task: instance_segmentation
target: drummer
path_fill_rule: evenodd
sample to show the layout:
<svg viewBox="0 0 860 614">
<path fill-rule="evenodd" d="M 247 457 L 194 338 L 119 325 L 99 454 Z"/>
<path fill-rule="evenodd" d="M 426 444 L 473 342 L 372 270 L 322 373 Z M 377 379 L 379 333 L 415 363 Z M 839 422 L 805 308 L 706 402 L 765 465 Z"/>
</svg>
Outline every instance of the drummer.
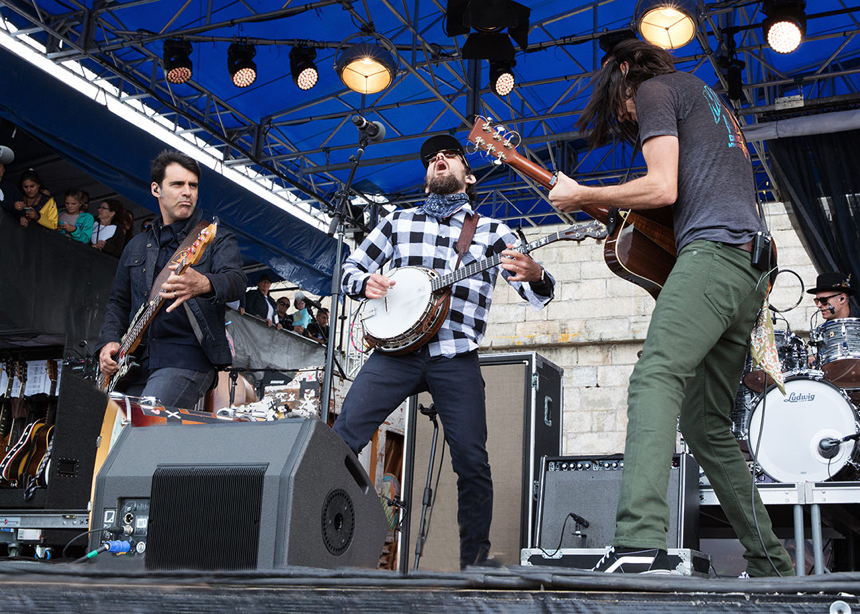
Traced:
<svg viewBox="0 0 860 614">
<path fill-rule="evenodd" d="M 849 296 L 855 295 L 856 291 L 851 285 L 851 276 L 838 271 L 834 271 L 818 275 L 815 287 L 806 291 L 811 294 L 815 294 L 814 301 L 822 318 L 826 321 L 852 317 L 852 311 Z M 814 366 L 816 358 L 811 352 L 808 360 L 810 368 Z"/>
<path fill-rule="evenodd" d="M 849 296 L 854 296 L 857 292 L 851 285 L 851 276 L 837 271 L 817 275 L 816 287 L 806 291 L 815 295 L 814 302 L 824 320 L 831 320 L 852 317 Z"/>
</svg>

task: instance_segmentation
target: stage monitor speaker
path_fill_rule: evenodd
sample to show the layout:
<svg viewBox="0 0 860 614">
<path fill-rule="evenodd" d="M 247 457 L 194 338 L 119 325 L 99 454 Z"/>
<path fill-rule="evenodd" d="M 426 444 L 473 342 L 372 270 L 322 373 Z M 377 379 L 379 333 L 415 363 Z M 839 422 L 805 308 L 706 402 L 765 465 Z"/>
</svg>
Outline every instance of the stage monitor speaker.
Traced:
<svg viewBox="0 0 860 614">
<path fill-rule="evenodd" d="M 615 531 L 616 510 L 623 471 L 623 455 L 601 457 L 570 456 L 544 458 L 541 476 L 541 492 L 535 541 L 539 547 L 551 553 L 560 548 L 602 548 L 612 544 Z M 671 549 L 681 548 L 698 549 L 699 469 L 693 457 L 687 454 L 674 455 L 671 466 L 667 500 L 670 510 L 670 521 L 666 545 Z M 589 523 L 589 527 L 577 527 L 570 513 L 578 515 Z"/>
<path fill-rule="evenodd" d="M 129 542 L 130 555 L 116 557 L 105 553 L 96 560 L 99 564 L 156 570 L 181 569 L 225 570 L 278 568 L 295 565 L 324 568 L 377 566 L 388 528 L 381 502 L 365 471 L 341 439 L 316 419 L 288 419 L 270 422 L 230 423 L 206 425 L 125 427 L 97 477 L 93 511 L 93 528 L 112 526 L 122 530 L 115 538 Z M 92 550 L 108 538 L 95 533 L 89 544 Z"/>
<path fill-rule="evenodd" d="M 109 398 L 92 381 L 84 379 L 65 367 L 60 381 L 55 426 L 51 447 L 51 462 L 48 477 L 46 508 L 65 510 L 85 510 L 89 507 L 94 471 L 94 464 L 99 444 L 99 436 Z"/>
<path fill-rule="evenodd" d="M 487 446 L 494 487 L 493 519 L 490 536 L 492 558 L 504 564 L 519 565 L 521 548 L 530 547 L 538 496 L 540 458 L 546 455 L 558 455 L 561 451 L 562 421 L 562 369 L 535 353 L 481 354 L 480 361 L 485 386 L 488 430 Z M 432 403 L 431 395 L 423 393 L 411 400 L 409 416 L 414 425 L 414 433 L 407 435 L 404 476 L 412 476 L 411 482 L 403 480 L 409 511 L 407 527 L 401 534 L 400 567 L 404 571 L 414 566 L 414 545 L 419 531 L 422 508 L 422 496 L 426 483 L 433 428 L 429 419 L 416 411 L 418 403 L 428 406 Z M 438 487 L 433 481 L 435 500 L 429 535 L 420 560 L 420 570 L 459 571 L 459 539 L 456 476 L 450 466 L 450 455 L 447 450 Z M 436 453 L 436 469 L 440 464 L 439 457 L 442 447 L 441 432 Z"/>
</svg>

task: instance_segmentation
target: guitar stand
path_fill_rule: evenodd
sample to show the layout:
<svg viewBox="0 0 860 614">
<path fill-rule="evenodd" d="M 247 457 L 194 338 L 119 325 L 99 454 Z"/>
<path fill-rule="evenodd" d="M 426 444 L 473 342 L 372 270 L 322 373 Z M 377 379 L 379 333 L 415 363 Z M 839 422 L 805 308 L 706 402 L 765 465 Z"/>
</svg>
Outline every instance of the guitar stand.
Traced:
<svg viewBox="0 0 860 614">
<path fill-rule="evenodd" d="M 433 434 L 429 458 L 426 483 L 422 500 L 422 509 L 418 537 L 416 544 L 413 570 L 417 571 L 419 566 L 420 558 L 429 533 L 430 521 L 434 501 L 432 485 L 433 470 L 439 429 L 437 419 L 437 412 L 435 409 L 435 404 L 431 404 L 429 408 L 419 405 L 419 410 L 421 414 L 428 416 L 433 425 Z M 442 453 L 444 455 L 444 444 Z"/>
</svg>

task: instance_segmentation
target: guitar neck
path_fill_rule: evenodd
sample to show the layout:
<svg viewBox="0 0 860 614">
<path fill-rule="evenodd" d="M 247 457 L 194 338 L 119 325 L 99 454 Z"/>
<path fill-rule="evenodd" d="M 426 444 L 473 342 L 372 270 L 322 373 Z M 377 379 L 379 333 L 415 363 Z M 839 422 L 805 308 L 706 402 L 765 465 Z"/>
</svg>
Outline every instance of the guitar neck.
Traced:
<svg viewBox="0 0 860 614">
<path fill-rule="evenodd" d="M 458 282 L 499 265 L 504 257 L 500 253 L 490 257 L 481 259 L 434 280 L 431 284 L 431 288 L 434 292 L 448 287 Z M 542 237 L 520 248 L 515 248 L 515 250 L 525 254 L 563 238 L 569 238 L 570 229 L 565 231 L 553 233 Z"/>
</svg>

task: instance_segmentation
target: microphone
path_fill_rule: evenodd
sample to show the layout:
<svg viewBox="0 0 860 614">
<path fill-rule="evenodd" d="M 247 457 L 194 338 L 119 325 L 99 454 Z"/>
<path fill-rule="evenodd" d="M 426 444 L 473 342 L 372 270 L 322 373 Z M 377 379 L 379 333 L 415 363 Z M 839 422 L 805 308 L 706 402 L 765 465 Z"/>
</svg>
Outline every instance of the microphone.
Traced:
<svg viewBox="0 0 860 614">
<path fill-rule="evenodd" d="M 3 165 L 9 164 L 14 161 L 15 156 L 13 150 L 5 146 L 0 145 L 0 163 L 5 164 Z"/>
<path fill-rule="evenodd" d="M 847 435 L 841 438 L 826 437 L 821 439 L 818 446 L 819 452 L 825 458 L 834 458 L 838 453 L 839 448 L 841 444 L 848 441 L 860 439 L 860 432 L 849 435 Z"/>
<path fill-rule="evenodd" d="M 831 305 L 829 305 L 829 310 L 831 314 L 834 314 L 835 312 L 835 307 Z"/>
<path fill-rule="evenodd" d="M 368 137 L 369 142 L 374 143 L 380 142 L 384 139 L 386 132 L 385 126 L 381 122 L 375 121 L 369 121 L 361 115 L 355 115 L 351 118 L 353 122 L 359 130 L 362 133 Z"/>
<path fill-rule="evenodd" d="M 575 522 L 584 528 L 589 528 L 589 522 L 582 517 L 570 511 L 569 515 Z"/>
</svg>

